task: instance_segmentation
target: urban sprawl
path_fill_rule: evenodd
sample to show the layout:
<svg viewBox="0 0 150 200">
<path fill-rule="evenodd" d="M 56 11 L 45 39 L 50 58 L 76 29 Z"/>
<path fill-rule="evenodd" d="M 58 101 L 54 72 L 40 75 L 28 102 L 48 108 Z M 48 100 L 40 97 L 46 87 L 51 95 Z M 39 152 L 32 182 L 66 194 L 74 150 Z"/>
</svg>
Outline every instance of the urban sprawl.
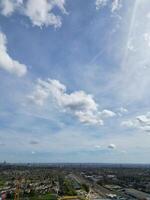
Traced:
<svg viewBox="0 0 150 200">
<path fill-rule="evenodd" d="M 68 200 L 134 200 L 150 200 L 150 167 L 145 165 L 121 165 L 79 164 L 12 164 L 2 163 L 0 166 L 0 200 Z"/>
</svg>

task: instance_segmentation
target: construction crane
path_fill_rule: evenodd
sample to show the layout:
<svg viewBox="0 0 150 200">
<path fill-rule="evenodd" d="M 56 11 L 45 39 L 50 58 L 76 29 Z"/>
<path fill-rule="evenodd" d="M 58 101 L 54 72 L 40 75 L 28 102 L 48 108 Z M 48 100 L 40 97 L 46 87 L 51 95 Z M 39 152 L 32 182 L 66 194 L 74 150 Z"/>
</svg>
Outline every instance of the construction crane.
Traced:
<svg viewBox="0 0 150 200">
<path fill-rule="evenodd" d="M 20 181 L 18 179 L 16 182 L 16 187 L 14 196 L 14 200 L 19 200 L 20 199 L 19 194 L 20 196 Z"/>
</svg>

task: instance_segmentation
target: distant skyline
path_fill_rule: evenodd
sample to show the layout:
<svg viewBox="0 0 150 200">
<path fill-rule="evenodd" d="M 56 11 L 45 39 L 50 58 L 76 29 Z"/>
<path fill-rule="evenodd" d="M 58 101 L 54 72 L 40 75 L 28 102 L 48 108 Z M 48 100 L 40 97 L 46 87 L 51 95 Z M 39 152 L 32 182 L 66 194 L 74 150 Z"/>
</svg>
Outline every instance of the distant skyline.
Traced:
<svg viewBox="0 0 150 200">
<path fill-rule="evenodd" d="M 150 48 L 150 0 L 144 0 L 55 0 L 0 0 L 0 115 L 0 162 L 20 162 L 55 163 L 59 162 L 96 163 L 150 163 Z"/>
</svg>

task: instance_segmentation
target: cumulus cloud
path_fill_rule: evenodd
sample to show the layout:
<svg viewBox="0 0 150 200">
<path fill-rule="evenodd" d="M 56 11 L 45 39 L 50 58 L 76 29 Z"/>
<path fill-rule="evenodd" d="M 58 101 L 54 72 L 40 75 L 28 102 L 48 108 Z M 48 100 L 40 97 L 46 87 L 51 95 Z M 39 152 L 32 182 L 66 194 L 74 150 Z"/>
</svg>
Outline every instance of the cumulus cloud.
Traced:
<svg viewBox="0 0 150 200">
<path fill-rule="evenodd" d="M 129 128 L 135 128 L 149 132 L 150 130 L 150 112 L 149 112 L 144 115 L 140 115 L 135 117 L 135 118 L 127 120 L 122 122 L 121 125 L 126 127 Z"/>
<path fill-rule="evenodd" d="M 78 111 L 74 113 L 75 115 L 76 116 L 77 116 L 80 121 L 81 122 L 87 124 L 103 125 L 103 121 L 97 114 L 90 111 L 85 111 L 87 112 L 82 111 Z"/>
<path fill-rule="evenodd" d="M 20 8 L 21 4 L 22 6 L 23 0 L 1 0 L 0 2 L 1 14 L 5 15 L 3 16 L 8 16 L 12 14 L 16 9 Z"/>
<path fill-rule="evenodd" d="M 108 147 L 110 149 L 116 149 L 116 145 L 114 144 L 109 144 Z"/>
<path fill-rule="evenodd" d="M 49 26 L 51 25 L 55 27 L 56 28 L 61 26 L 62 24 L 62 20 L 60 15 L 58 15 L 54 14 L 53 10 L 54 8 L 58 8 L 61 12 L 63 14 L 67 14 L 67 12 L 64 6 L 65 6 L 65 0 L 50 0 L 52 1 L 46 0 L 3 0 L 1 1 L 0 2 L 1 14 L 3 14 L 5 16 L 9 16 L 13 14 L 14 11 L 19 12 L 19 13 L 28 17 L 34 26 L 38 26 L 40 27 L 45 26 Z"/>
<path fill-rule="evenodd" d="M 149 112 L 145 115 L 141 115 L 136 117 L 136 118 L 139 122 L 142 126 L 143 125 L 150 126 L 150 113 Z"/>
<path fill-rule="evenodd" d="M 43 106 L 48 98 L 51 97 L 55 100 L 55 102 L 59 108 L 65 112 L 67 112 L 71 113 L 79 119 L 79 121 L 85 124 L 102 125 L 103 125 L 103 118 L 116 116 L 114 115 L 116 114 L 111 111 L 107 110 L 99 111 L 98 105 L 95 101 L 92 95 L 87 93 L 83 91 L 76 91 L 71 93 L 67 93 L 67 89 L 66 86 L 61 83 L 57 80 L 47 79 L 49 80 L 45 81 L 38 79 L 37 84 L 33 93 L 27 97 L 30 99 L 30 100 L 38 105 Z"/>
<path fill-rule="evenodd" d="M 33 24 L 34 25 L 39 26 L 43 26 L 43 25 L 47 26 L 52 25 L 57 28 L 58 27 L 60 27 L 62 23 L 61 18 L 60 16 L 54 14 L 52 11 L 53 8 L 56 7 L 60 9 L 63 14 L 67 13 L 64 7 L 65 1 L 63 0 L 55 0 L 51 1 L 45 0 L 28 0 L 26 5 L 25 14 L 29 17 Z"/>
<path fill-rule="evenodd" d="M 22 64 L 18 61 L 13 59 L 8 53 L 7 46 L 7 39 L 5 35 L 1 32 L 0 33 L 0 68 L 5 70 L 9 72 L 10 73 L 17 74 L 15 75 L 21 76 L 25 75 L 27 71 L 27 69 L 26 65 Z"/>
<path fill-rule="evenodd" d="M 96 5 L 96 9 L 98 10 L 102 8 L 102 7 L 109 6 L 107 5 L 111 4 L 111 12 L 114 12 L 120 9 L 122 5 L 122 1 L 120 0 L 112 0 L 114 1 L 110 0 L 96 0 L 95 5 Z"/>
</svg>

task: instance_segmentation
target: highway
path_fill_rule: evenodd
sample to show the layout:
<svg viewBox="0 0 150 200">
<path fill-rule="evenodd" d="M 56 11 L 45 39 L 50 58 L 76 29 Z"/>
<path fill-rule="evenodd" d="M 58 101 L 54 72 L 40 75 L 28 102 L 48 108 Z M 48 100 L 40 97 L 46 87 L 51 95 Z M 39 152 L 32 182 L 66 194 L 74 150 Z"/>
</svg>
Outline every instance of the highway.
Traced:
<svg viewBox="0 0 150 200">
<path fill-rule="evenodd" d="M 114 193 L 107 189 L 95 183 L 95 184 L 90 181 L 86 179 L 82 176 L 81 175 L 76 173 L 77 174 L 72 174 L 73 178 L 78 182 L 81 184 L 83 184 L 83 183 L 88 185 L 90 189 L 90 193 L 88 195 L 90 200 L 91 193 L 92 194 L 98 194 L 98 196 L 105 198 L 108 196 L 106 195 L 111 193 L 114 194 Z"/>
</svg>

